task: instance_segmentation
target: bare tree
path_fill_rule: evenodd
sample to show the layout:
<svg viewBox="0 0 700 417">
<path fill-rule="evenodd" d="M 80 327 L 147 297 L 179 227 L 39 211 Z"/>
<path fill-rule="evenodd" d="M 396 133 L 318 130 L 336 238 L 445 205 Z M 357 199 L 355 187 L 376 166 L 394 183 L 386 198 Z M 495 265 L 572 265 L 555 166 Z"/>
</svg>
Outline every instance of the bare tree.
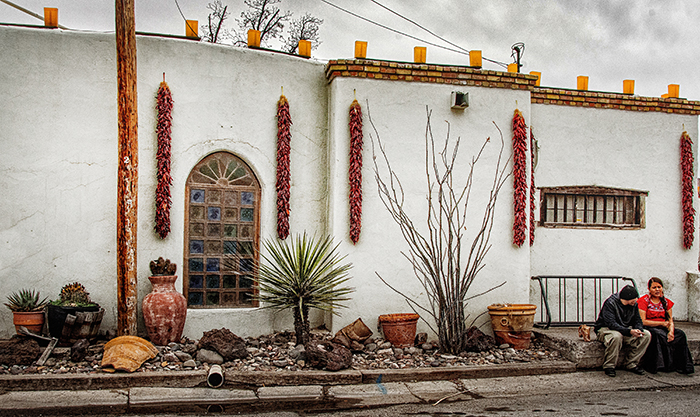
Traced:
<svg viewBox="0 0 700 417">
<path fill-rule="evenodd" d="M 419 228 L 404 207 L 405 195 L 401 181 L 392 167 L 384 146 L 368 112 L 369 120 L 375 134 L 381 157 L 378 164 L 372 135 L 375 177 L 381 200 L 399 227 L 409 249 L 408 253 L 401 252 L 411 264 L 417 278 L 424 288 L 428 299 L 428 306 L 421 304 L 394 287 L 377 273 L 380 279 L 393 290 L 405 298 L 414 311 L 421 310 L 433 319 L 434 325 L 426 320 L 427 324 L 438 336 L 441 351 L 456 354 L 465 350 L 468 342 L 467 332 L 478 316 L 467 325 L 469 315 L 465 311 L 469 301 L 505 284 L 504 282 L 480 294 L 468 295 L 469 288 L 478 274 L 485 266 L 484 259 L 491 246 L 489 242 L 493 227 L 495 210 L 498 194 L 512 172 L 508 170 L 510 158 L 503 160 L 504 144 L 502 132 L 496 127 L 500 135 L 501 142 L 490 188 L 479 227 L 471 232 L 469 241 L 465 235 L 470 225 L 468 221 L 468 211 L 473 185 L 475 168 L 491 138 L 486 139 L 476 155 L 472 157 L 468 174 L 454 173 L 459 151 L 460 137 L 451 145 L 449 127 L 442 149 L 437 148 L 431 127 L 431 111 L 426 108 L 427 118 L 425 137 L 425 166 L 427 207 L 425 228 Z M 463 178 L 464 183 L 456 184 Z"/>
<path fill-rule="evenodd" d="M 220 43 L 224 40 L 233 38 L 229 30 L 223 28 L 224 21 L 230 16 L 230 12 L 227 11 L 228 6 L 224 6 L 221 0 L 217 0 L 207 5 L 207 9 L 211 10 L 208 16 L 208 25 L 201 25 L 204 41 L 212 43 Z"/>
<path fill-rule="evenodd" d="M 241 19 L 237 21 L 239 25 L 240 31 L 237 35 L 237 39 L 236 44 L 247 43 L 245 40 L 249 29 L 259 30 L 261 33 L 261 45 L 269 46 L 270 40 L 282 37 L 284 26 L 292 16 L 292 12 L 288 11 L 282 12 L 279 7 L 274 6 L 282 1 L 280 0 L 245 0 L 244 2 L 249 9 L 241 13 Z"/>
<path fill-rule="evenodd" d="M 316 49 L 321 42 L 319 39 L 319 33 L 320 25 L 323 24 L 323 20 L 306 13 L 298 19 L 292 21 L 288 32 L 288 36 L 285 41 L 284 50 L 289 53 L 295 53 L 298 47 L 299 40 L 308 40 L 312 42 L 312 49 Z"/>
</svg>

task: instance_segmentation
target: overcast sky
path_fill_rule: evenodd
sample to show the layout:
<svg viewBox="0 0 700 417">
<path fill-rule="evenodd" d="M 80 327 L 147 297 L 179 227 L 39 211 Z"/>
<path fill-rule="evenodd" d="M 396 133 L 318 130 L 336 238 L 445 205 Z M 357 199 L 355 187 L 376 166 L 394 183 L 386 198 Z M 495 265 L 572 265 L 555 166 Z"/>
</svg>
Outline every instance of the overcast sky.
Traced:
<svg viewBox="0 0 700 417">
<path fill-rule="evenodd" d="M 516 41 L 525 43 L 522 72 L 538 71 L 542 73 L 542 86 L 576 88 L 576 76 L 589 75 L 589 90 L 621 92 L 623 79 L 636 79 L 636 93 L 643 96 L 659 96 L 667 92 L 667 84 L 680 84 L 680 96 L 700 101 L 698 40 L 700 36 L 700 1 L 690 0 L 376 0 L 380 3 L 414 21 L 462 48 L 482 50 L 483 57 L 507 63 L 512 62 L 511 47 Z M 368 41 L 368 58 L 412 62 L 414 46 L 428 46 L 427 59 L 429 63 L 468 65 L 468 56 L 443 50 L 380 28 L 341 11 L 319 0 L 283 0 L 281 9 L 294 11 L 295 16 L 308 12 L 325 20 L 320 32 L 322 43 L 312 54 L 313 58 L 323 61 L 339 58 L 353 58 L 355 39 Z M 59 23 L 74 30 L 114 31 L 114 0 L 9 0 L 43 16 L 43 7 L 59 7 Z M 184 35 L 184 22 L 174 0 L 136 0 L 136 31 Z M 332 3 L 382 24 L 430 42 L 450 46 L 368 0 L 327 0 Z M 205 22 L 208 14 L 207 0 L 177 0 L 187 19 Z M 38 20 L 0 2 L 0 23 L 42 24 Z M 238 29 L 235 20 L 244 8 L 243 0 L 222 0 L 233 13 L 227 24 L 230 29 Z M 484 68 L 498 70 L 503 68 L 485 61 Z"/>
</svg>

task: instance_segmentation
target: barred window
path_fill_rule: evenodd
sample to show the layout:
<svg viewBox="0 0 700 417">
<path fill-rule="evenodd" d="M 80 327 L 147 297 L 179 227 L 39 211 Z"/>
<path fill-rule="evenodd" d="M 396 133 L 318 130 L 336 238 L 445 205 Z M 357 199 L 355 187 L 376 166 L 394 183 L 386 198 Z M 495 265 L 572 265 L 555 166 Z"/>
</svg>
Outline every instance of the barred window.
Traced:
<svg viewBox="0 0 700 417">
<path fill-rule="evenodd" d="M 183 280 L 189 308 L 250 307 L 257 306 L 254 296 L 254 279 L 259 243 L 259 214 L 260 186 L 253 172 L 242 160 L 227 152 L 219 152 L 206 157 L 193 168 L 186 183 L 185 256 L 183 271 Z"/>
<path fill-rule="evenodd" d="M 649 192 L 643 191 L 594 186 L 574 186 L 572 187 L 540 187 L 540 225 L 547 227 L 600 228 L 632 229 L 645 227 L 645 199 Z"/>
</svg>

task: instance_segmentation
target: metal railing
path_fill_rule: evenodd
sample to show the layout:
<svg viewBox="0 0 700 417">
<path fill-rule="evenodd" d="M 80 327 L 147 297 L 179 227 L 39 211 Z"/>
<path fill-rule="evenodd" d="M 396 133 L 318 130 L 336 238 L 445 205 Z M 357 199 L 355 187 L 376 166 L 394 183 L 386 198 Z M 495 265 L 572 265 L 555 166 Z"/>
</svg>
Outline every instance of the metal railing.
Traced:
<svg viewBox="0 0 700 417">
<path fill-rule="evenodd" d="M 547 329 L 551 326 L 568 326 L 594 323 L 605 300 L 612 294 L 618 292 L 621 287 L 621 283 L 628 280 L 636 289 L 636 284 L 633 279 L 620 276 L 563 276 L 539 275 L 530 278 L 539 282 L 540 290 L 540 321 L 534 326 Z M 558 313 L 557 317 L 553 321 L 553 313 Z M 551 305 L 555 307 L 553 312 Z"/>
</svg>

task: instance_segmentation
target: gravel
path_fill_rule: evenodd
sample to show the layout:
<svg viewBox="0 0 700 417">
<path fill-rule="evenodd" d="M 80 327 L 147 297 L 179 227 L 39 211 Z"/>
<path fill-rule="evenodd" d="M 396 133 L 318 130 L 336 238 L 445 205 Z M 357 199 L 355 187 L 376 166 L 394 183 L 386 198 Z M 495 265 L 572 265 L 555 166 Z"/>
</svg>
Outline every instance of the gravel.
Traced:
<svg viewBox="0 0 700 417">
<path fill-rule="evenodd" d="M 401 369 L 501 364 L 561 360 L 559 352 L 545 348 L 537 339 L 533 339 L 528 349 L 516 350 L 506 344 L 481 352 L 463 352 L 458 355 L 443 354 L 437 351 L 437 342 L 428 342 L 417 347 L 399 348 L 380 338 L 372 338 L 365 342 L 363 352 L 353 352 L 352 369 L 360 370 L 377 369 Z M 249 356 L 245 359 L 239 359 L 221 364 L 225 370 L 270 372 L 281 371 L 301 371 L 313 369 L 306 364 L 303 346 L 295 346 L 293 333 L 284 332 L 255 338 L 245 338 Z M 70 348 L 56 348 L 44 366 L 0 365 L 0 374 L 87 374 L 104 372 L 100 366 L 105 340 L 101 340 L 88 347 L 87 355 L 82 362 L 70 362 Z M 183 338 L 181 343 L 171 343 L 167 346 L 157 346 L 159 353 L 156 358 L 147 361 L 135 372 L 172 372 L 201 369 L 208 369 L 210 363 L 199 360 L 203 356 L 197 348 L 197 341 Z M 313 338 L 330 340 L 332 336 L 329 332 L 313 330 Z"/>
</svg>

